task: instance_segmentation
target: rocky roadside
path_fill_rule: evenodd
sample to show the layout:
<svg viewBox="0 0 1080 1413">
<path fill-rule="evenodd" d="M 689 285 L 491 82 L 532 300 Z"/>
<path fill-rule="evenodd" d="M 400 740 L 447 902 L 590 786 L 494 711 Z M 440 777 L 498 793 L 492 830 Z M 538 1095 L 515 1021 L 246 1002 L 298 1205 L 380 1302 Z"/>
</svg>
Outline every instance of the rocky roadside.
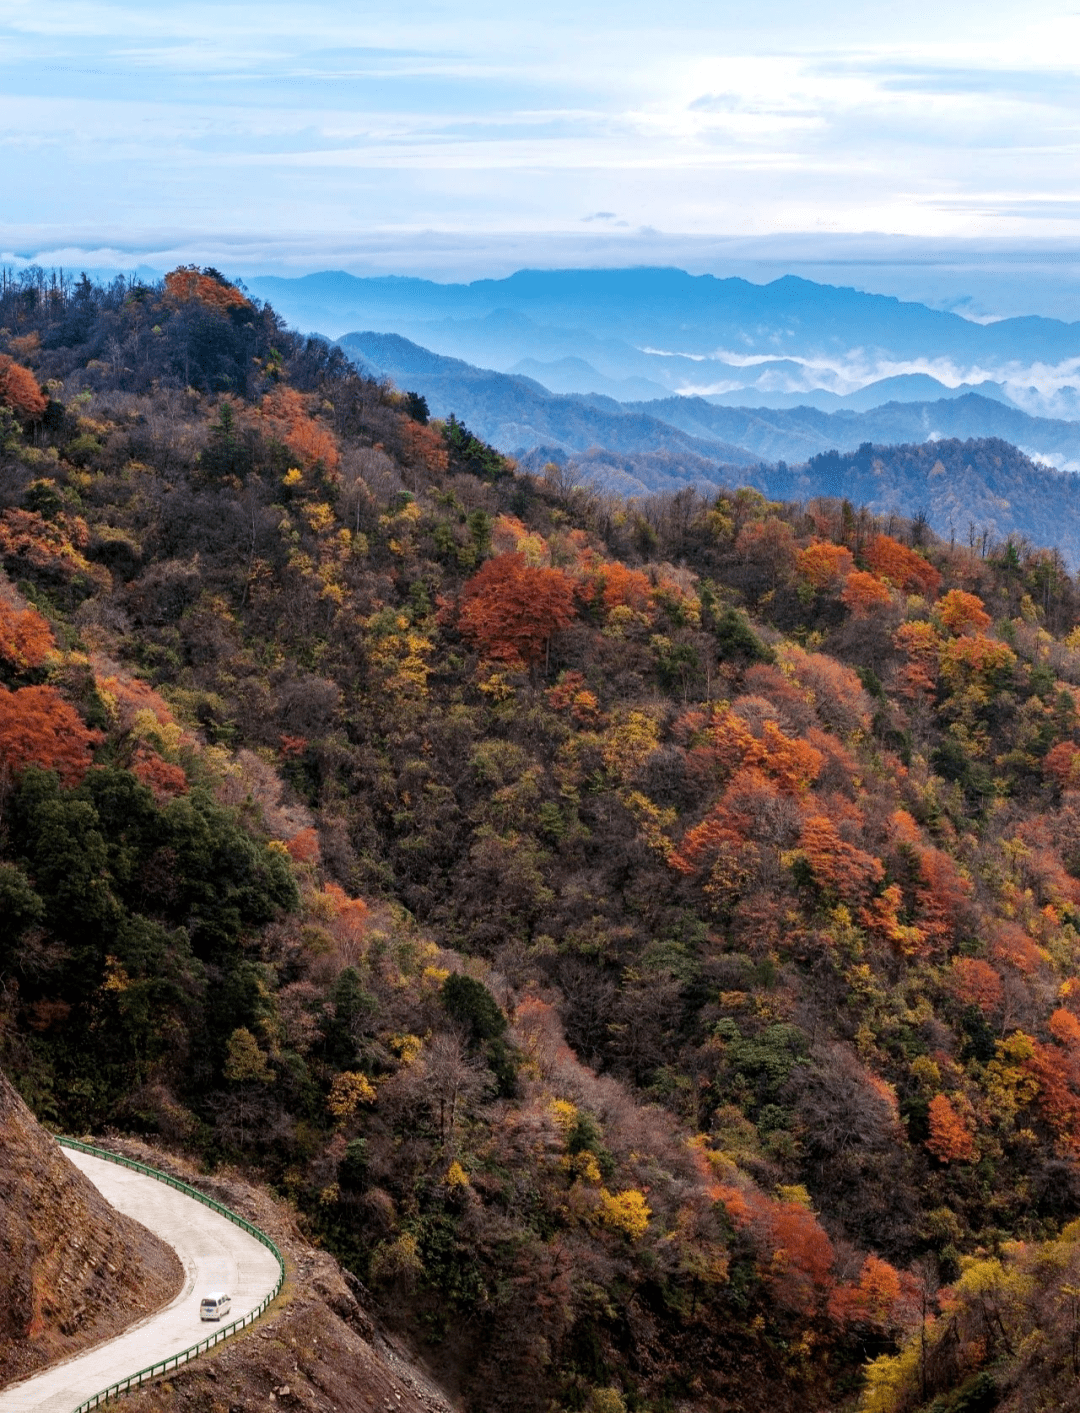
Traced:
<svg viewBox="0 0 1080 1413">
<path fill-rule="evenodd" d="M 168 1303 L 183 1285 L 183 1269 L 174 1252 L 134 1220 L 117 1213 L 66 1157 L 50 1135 L 39 1125 L 7 1079 L 0 1072 L 0 1387 L 112 1337 L 136 1320 Z"/>
</svg>

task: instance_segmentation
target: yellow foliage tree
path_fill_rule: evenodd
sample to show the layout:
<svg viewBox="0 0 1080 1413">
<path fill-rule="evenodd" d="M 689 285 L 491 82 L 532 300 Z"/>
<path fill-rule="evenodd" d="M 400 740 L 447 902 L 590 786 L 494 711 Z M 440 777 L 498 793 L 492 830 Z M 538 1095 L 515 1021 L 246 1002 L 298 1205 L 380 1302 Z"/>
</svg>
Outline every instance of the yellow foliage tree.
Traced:
<svg viewBox="0 0 1080 1413">
<path fill-rule="evenodd" d="M 326 1102 L 328 1111 L 336 1120 L 343 1123 L 354 1114 L 361 1103 L 373 1103 L 376 1098 L 376 1090 L 369 1080 L 362 1073 L 345 1071 L 335 1076 Z"/>
<path fill-rule="evenodd" d="M 640 1240 L 646 1232 L 652 1214 L 643 1194 L 636 1189 L 627 1189 L 615 1194 L 601 1187 L 597 1220 L 608 1229 L 620 1232 L 634 1241 Z"/>
</svg>

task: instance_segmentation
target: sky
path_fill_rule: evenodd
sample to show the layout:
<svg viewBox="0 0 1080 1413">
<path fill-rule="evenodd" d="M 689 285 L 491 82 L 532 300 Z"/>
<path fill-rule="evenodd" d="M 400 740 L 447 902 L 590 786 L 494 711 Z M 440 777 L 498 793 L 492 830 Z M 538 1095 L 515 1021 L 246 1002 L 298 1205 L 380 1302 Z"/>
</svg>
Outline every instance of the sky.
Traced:
<svg viewBox="0 0 1080 1413">
<path fill-rule="evenodd" d="M 527 7 L 494 0 L 414 0 L 404 6 L 340 3 L 100 3 L 96 0 L 0 0 L 0 258 L 124 268 L 193 259 L 252 274 L 339 268 L 469 279 L 531 265 L 670 263 L 721 274 L 853 269 L 862 285 L 963 306 L 978 318 L 1018 311 L 994 306 L 995 271 L 1008 270 L 1042 312 L 1067 293 L 1080 271 L 1080 10 L 1049 0 L 904 0 L 903 4 L 842 0 L 686 0 L 670 10 L 652 0 L 551 0 Z"/>
</svg>

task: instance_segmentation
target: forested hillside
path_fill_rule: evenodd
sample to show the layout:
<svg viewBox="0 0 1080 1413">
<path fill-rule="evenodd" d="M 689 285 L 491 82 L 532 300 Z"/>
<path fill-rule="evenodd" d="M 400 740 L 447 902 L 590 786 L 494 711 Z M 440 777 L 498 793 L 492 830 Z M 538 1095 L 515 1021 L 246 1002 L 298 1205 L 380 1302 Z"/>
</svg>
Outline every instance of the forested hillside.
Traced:
<svg viewBox="0 0 1080 1413">
<path fill-rule="evenodd" d="M 337 349 L 298 338 L 215 272 L 183 269 L 157 287 L 23 282 L 0 302 L 0 559 L 0 1061 L 42 1119 L 75 1130 L 113 1125 L 259 1172 L 371 1289 L 387 1317 L 418 1336 L 472 1409 L 866 1408 L 1050 1407 L 1075 1380 L 1080 1136 L 1080 594 L 1055 553 L 1009 542 L 941 542 L 926 527 L 834 500 L 778 503 L 748 489 L 624 502 L 585 491 L 557 472 L 526 477 L 457 422 L 429 423 L 422 398 L 361 379 Z"/>
</svg>

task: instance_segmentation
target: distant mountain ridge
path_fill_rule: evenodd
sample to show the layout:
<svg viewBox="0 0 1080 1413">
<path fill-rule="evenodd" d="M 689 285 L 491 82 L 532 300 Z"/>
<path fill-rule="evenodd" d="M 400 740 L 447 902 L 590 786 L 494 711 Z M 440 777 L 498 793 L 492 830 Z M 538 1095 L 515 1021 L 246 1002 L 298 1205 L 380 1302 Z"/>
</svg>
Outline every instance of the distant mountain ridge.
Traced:
<svg viewBox="0 0 1080 1413">
<path fill-rule="evenodd" d="M 437 355 L 397 335 L 358 333 L 339 339 L 340 346 L 368 373 L 388 377 L 425 395 L 434 416 L 458 415 L 477 434 L 504 452 L 525 452 L 543 442 L 570 454 L 601 446 L 624 452 L 683 452 L 692 457 L 750 466 L 756 459 L 755 454 L 712 435 L 704 439 L 655 418 L 647 412 L 648 403 L 632 409 L 604 396 L 554 395 L 534 380 L 473 367 L 459 360 Z"/>
<path fill-rule="evenodd" d="M 558 392 L 597 392 L 631 399 L 661 391 L 697 394 L 749 405 L 790 405 L 792 397 L 828 409 L 897 400 L 928 400 L 970 388 L 1056 418 L 1080 415 L 1080 324 L 1033 316 L 981 324 L 915 303 L 787 276 L 765 285 L 668 269 L 523 271 L 504 279 L 453 285 L 393 276 L 366 280 L 336 271 L 293 279 L 254 277 L 250 287 L 297 325 L 335 337 L 355 328 L 397 333 L 434 351 L 499 371 L 526 373 Z"/>
<path fill-rule="evenodd" d="M 571 453 L 600 448 L 627 454 L 652 453 L 691 457 L 684 480 L 701 480 L 708 463 L 746 466 L 757 461 L 800 463 L 821 452 L 853 450 L 862 444 L 922 443 L 939 438 L 998 437 L 1063 468 L 1080 467 L 1080 423 L 1035 417 L 1005 403 L 973 393 L 927 402 L 891 402 L 871 410 L 826 412 L 806 405 L 788 409 L 719 406 L 703 397 L 680 396 L 626 404 L 600 395 L 553 394 L 533 379 L 479 368 L 419 346 L 401 336 L 364 332 L 346 335 L 338 343 L 366 369 L 424 393 L 435 416 L 457 415 L 475 432 L 506 453 L 524 457 L 540 445 Z"/>
</svg>

